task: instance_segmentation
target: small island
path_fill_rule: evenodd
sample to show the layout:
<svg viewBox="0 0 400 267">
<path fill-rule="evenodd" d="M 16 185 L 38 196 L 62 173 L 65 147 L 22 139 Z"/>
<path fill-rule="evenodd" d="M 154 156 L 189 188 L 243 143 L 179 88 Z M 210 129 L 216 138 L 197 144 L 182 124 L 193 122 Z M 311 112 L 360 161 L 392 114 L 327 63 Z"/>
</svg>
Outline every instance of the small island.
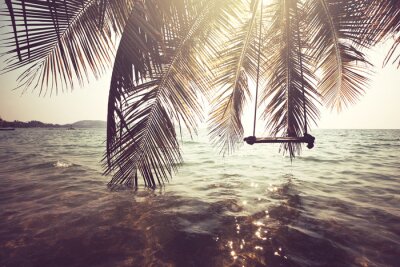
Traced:
<svg viewBox="0 0 400 267">
<path fill-rule="evenodd" d="M 16 120 L 12 121 L 7 121 L 0 118 L 0 129 L 4 129 L 25 128 L 65 128 L 69 129 L 84 128 L 104 128 L 106 127 L 106 123 L 105 121 L 97 120 L 85 120 L 79 121 L 69 124 L 59 124 L 45 123 L 40 121 L 34 120 L 28 122 L 24 122 Z"/>
</svg>

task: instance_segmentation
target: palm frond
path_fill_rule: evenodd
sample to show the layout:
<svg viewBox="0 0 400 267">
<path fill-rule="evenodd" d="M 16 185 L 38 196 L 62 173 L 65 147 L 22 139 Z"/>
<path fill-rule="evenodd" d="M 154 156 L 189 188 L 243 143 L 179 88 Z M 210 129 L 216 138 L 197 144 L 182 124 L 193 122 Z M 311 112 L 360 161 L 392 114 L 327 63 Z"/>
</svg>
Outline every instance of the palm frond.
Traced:
<svg viewBox="0 0 400 267">
<path fill-rule="evenodd" d="M 267 61 L 264 65 L 264 72 L 267 78 L 268 82 L 265 88 L 260 102 L 260 106 L 267 103 L 266 107 L 262 115 L 264 119 L 268 121 L 267 128 L 273 136 L 280 135 L 290 137 L 297 137 L 302 136 L 305 132 L 305 125 L 310 123 L 318 118 L 318 110 L 316 106 L 319 94 L 316 92 L 314 83 L 315 77 L 312 71 L 312 58 L 306 53 L 307 43 L 306 34 L 303 29 L 301 18 L 298 11 L 301 7 L 301 2 L 293 0 L 274 1 L 272 21 L 267 33 L 265 49 L 264 53 L 268 55 Z M 289 152 L 290 157 L 293 157 L 300 152 L 301 148 L 299 144 L 288 143 L 283 145 L 283 150 Z"/>
<path fill-rule="evenodd" d="M 130 9 L 129 1 L 121 0 L 112 1 L 84 0 L 52 0 L 45 1 L 23 0 L 18 1 L 6 0 L 9 16 L 13 29 L 13 35 L 6 39 L 5 47 L 12 47 L 5 54 L 11 56 L 6 60 L 8 64 L 4 71 L 12 70 L 28 65 L 27 69 L 19 76 L 19 86 L 32 89 L 40 88 L 40 92 L 50 90 L 64 90 L 72 87 L 76 81 L 81 84 L 93 74 L 97 78 L 111 65 L 113 49 L 112 29 L 118 29 L 117 25 L 124 24 L 124 14 L 118 11 L 125 12 Z"/>
<path fill-rule="evenodd" d="M 400 68 L 400 34 L 398 34 L 398 36 L 394 41 L 394 42 L 387 55 L 385 58 L 384 62 L 383 64 L 385 65 L 391 61 L 392 61 L 393 64 L 396 64 L 397 61 L 397 68 Z"/>
<path fill-rule="evenodd" d="M 221 51 L 215 63 L 217 67 L 215 73 L 215 79 L 212 85 L 215 90 L 212 110 L 210 116 L 210 123 L 211 127 L 210 132 L 211 138 L 221 150 L 224 154 L 232 152 L 238 143 L 242 142 L 244 132 L 241 120 L 242 112 L 246 102 L 250 95 L 249 83 L 256 80 L 258 49 L 259 36 L 257 31 L 258 27 L 260 11 L 260 1 L 244 1 L 245 5 L 239 1 L 235 5 L 235 10 L 232 8 L 229 14 L 236 13 L 238 18 L 243 11 L 250 15 L 240 20 L 234 21 L 239 25 L 225 30 L 226 32 L 230 32 L 230 38 L 223 43 Z"/>
<path fill-rule="evenodd" d="M 105 157 L 106 165 L 106 172 L 115 174 L 109 185 L 124 184 L 138 185 L 137 177 L 138 171 L 143 178 L 146 186 L 153 187 L 164 182 L 176 169 L 182 160 L 175 126 L 185 125 L 188 130 L 196 132 L 197 128 L 197 122 L 202 113 L 198 100 L 198 93 L 206 93 L 208 84 L 204 72 L 202 59 L 195 55 L 199 53 L 206 54 L 204 48 L 195 42 L 196 38 L 201 38 L 204 27 L 217 10 L 216 1 L 196 1 L 196 4 L 191 1 L 183 1 L 187 5 L 192 4 L 192 8 L 196 7 L 186 18 L 173 16 L 170 12 L 178 14 L 177 8 L 181 7 L 182 1 L 170 1 L 171 5 L 162 6 L 159 1 L 150 1 L 134 8 L 140 8 L 143 13 L 141 17 L 136 16 L 141 12 L 134 11 L 135 15 L 130 18 L 125 29 L 116 58 L 110 91 L 108 115 L 107 150 Z M 136 44 L 135 49 L 131 47 L 132 42 Z"/>
<path fill-rule="evenodd" d="M 320 73 L 320 82 L 318 86 L 320 92 L 326 105 L 330 108 L 336 108 L 340 111 L 343 107 L 356 102 L 364 92 L 368 85 L 370 72 L 368 70 L 370 64 L 363 53 L 359 50 L 365 45 L 363 42 L 363 29 L 368 25 L 361 10 L 355 10 L 353 1 L 335 0 L 318 0 L 308 2 L 308 31 L 312 37 L 311 45 L 312 55 L 315 59 L 317 63 L 317 68 Z"/>
<path fill-rule="evenodd" d="M 363 0 L 360 2 L 364 2 L 366 17 L 368 17 L 369 27 L 365 27 L 364 30 L 367 34 L 365 39 L 373 44 L 376 44 L 381 41 L 388 37 L 390 37 L 394 34 L 400 32 L 400 2 L 396 0 Z"/>
<path fill-rule="evenodd" d="M 390 62 L 398 65 L 398 69 L 400 65 L 400 2 L 395 0 L 373 0 L 368 7 L 367 13 L 371 19 L 371 27 L 366 28 L 370 34 L 368 35 L 368 39 L 373 40 L 375 44 L 388 38 L 393 39 L 393 44 L 388 52 L 386 57 L 383 63 L 385 65 Z"/>
</svg>

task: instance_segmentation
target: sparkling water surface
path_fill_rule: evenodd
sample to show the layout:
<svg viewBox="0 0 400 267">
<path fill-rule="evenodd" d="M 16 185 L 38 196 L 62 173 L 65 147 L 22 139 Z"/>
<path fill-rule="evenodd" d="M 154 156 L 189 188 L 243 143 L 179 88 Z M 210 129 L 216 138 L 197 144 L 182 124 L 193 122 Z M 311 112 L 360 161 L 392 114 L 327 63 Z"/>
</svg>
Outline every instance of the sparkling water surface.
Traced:
<svg viewBox="0 0 400 267">
<path fill-rule="evenodd" d="M 104 151 L 105 129 L 79 129 L 74 131 L 43 129 L 19 129 L 0 133 L 0 266 L 291 266 L 400 266 L 400 130 L 317 130 L 312 133 L 317 139 L 315 148 L 311 150 L 305 148 L 302 155 L 292 162 L 278 152 L 280 145 L 244 145 L 231 156 L 222 157 L 203 134 L 193 139 L 183 139 L 183 154 L 185 161 L 179 172 L 165 187 L 154 190 L 147 189 L 110 191 L 105 185 L 110 177 L 102 176 L 101 159 Z"/>
</svg>

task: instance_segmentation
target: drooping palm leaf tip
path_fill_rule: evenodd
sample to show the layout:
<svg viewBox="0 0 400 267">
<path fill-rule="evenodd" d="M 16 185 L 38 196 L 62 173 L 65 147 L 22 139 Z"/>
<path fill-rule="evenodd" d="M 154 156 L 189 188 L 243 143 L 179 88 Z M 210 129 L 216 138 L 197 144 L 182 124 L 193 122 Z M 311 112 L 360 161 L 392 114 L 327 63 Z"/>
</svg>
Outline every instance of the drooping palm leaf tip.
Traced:
<svg viewBox="0 0 400 267">
<path fill-rule="evenodd" d="M 84 84 L 93 76 L 97 78 L 113 66 L 108 105 L 107 147 L 104 159 L 105 173 L 114 175 L 109 185 L 124 184 L 138 186 L 138 176 L 142 176 L 146 186 L 151 187 L 164 183 L 177 169 L 182 160 L 178 138 L 182 126 L 192 134 L 197 133 L 197 124 L 203 113 L 199 99 L 203 96 L 210 101 L 210 137 L 223 153 L 232 152 L 243 137 L 242 113 L 254 92 L 257 71 L 260 75 L 260 96 L 258 107 L 270 133 L 275 136 L 302 137 L 306 128 L 316 123 L 319 115 L 319 102 L 338 110 L 358 100 L 367 87 L 370 74 L 370 65 L 365 55 L 368 49 L 380 42 L 390 40 L 393 44 L 384 63 L 400 64 L 400 2 L 395 0 L 263 0 L 264 4 L 259 0 L 10 0 L 5 0 L 3 13 L 9 18 L 10 33 L 2 44 L 8 49 L 5 54 L 7 65 L 3 72 L 25 67 L 18 81 L 23 90 L 37 89 L 43 94 L 62 91 Z M 287 143 L 282 149 L 292 157 L 300 152 L 301 146 Z"/>
</svg>

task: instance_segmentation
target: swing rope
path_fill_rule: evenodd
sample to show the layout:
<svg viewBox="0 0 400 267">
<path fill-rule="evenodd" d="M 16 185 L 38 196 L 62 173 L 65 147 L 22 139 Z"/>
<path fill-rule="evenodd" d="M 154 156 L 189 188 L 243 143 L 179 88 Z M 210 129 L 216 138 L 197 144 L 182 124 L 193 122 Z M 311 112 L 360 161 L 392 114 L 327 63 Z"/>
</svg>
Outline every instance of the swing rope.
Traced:
<svg viewBox="0 0 400 267">
<path fill-rule="evenodd" d="M 258 94 L 259 88 L 260 64 L 261 51 L 262 29 L 262 25 L 263 11 L 262 13 L 263 5 L 263 0 L 261 0 L 260 16 L 259 33 L 258 53 L 257 64 L 256 86 L 255 103 L 254 111 L 253 132 L 253 136 L 245 137 L 244 141 L 251 145 L 255 143 L 287 143 L 291 142 L 298 143 L 308 143 L 307 147 L 310 149 L 313 148 L 315 138 L 308 133 L 307 124 L 306 102 L 305 95 L 304 76 L 303 65 L 303 61 L 301 53 L 300 28 L 299 23 L 299 19 L 297 19 L 297 31 L 298 51 L 298 55 L 300 67 L 301 81 L 303 102 L 304 122 L 304 137 L 278 137 L 256 138 L 255 136 L 257 116 Z M 298 14 L 297 7 L 296 9 L 296 15 Z"/>
<path fill-rule="evenodd" d="M 304 82 L 303 65 L 303 61 L 301 53 L 302 46 L 301 48 L 300 34 L 300 30 L 298 12 L 297 7 L 296 7 L 297 27 L 298 55 L 300 67 L 301 77 L 302 94 L 303 98 L 303 102 L 304 122 L 304 135 L 307 135 L 307 121 L 306 106 L 305 91 Z"/>
<path fill-rule="evenodd" d="M 257 67 L 256 86 L 255 104 L 254 111 L 253 131 L 253 136 L 255 136 L 256 126 L 257 111 L 258 97 L 259 84 L 260 68 L 260 63 L 261 47 L 262 29 L 262 25 L 263 11 L 262 13 L 263 5 L 263 0 L 261 0 L 260 16 L 259 31 L 259 37 L 258 50 Z"/>
</svg>

